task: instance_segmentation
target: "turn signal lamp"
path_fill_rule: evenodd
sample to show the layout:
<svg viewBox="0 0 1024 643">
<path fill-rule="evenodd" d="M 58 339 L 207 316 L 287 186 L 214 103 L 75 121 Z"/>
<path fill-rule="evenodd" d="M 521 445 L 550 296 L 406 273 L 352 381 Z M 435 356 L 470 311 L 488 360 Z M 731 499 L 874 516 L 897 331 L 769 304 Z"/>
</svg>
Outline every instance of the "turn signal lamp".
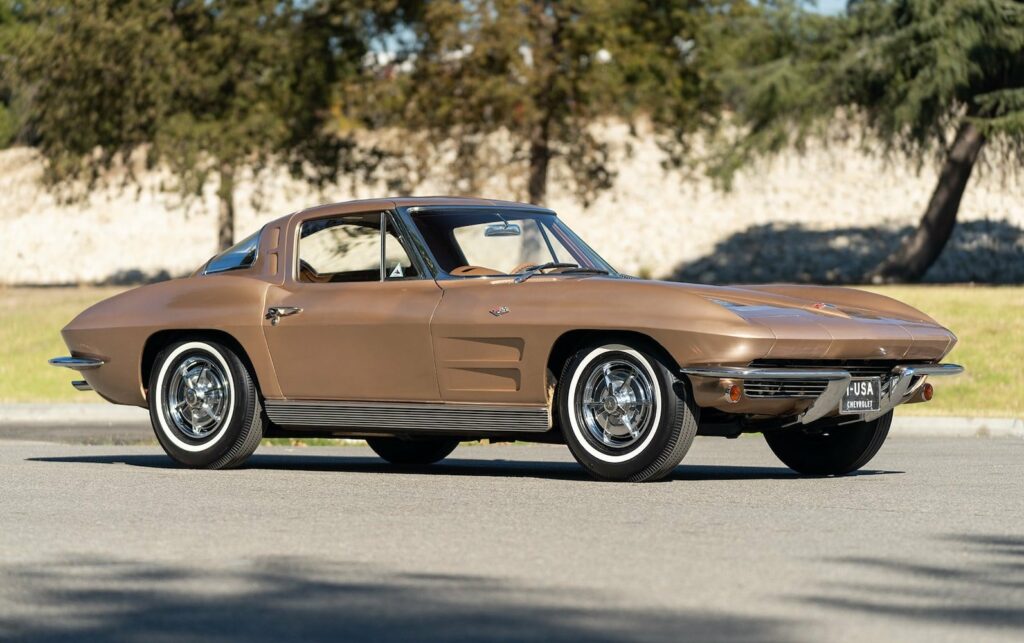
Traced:
<svg viewBox="0 0 1024 643">
<path fill-rule="evenodd" d="M 929 383 L 925 383 L 922 390 L 922 396 L 925 401 L 929 401 L 933 398 L 934 392 L 933 386 Z"/>
<path fill-rule="evenodd" d="M 732 384 L 728 390 L 728 398 L 730 403 L 737 403 L 740 399 L 742 395 L 742 390 L 738 384 Z"/>
</svg>

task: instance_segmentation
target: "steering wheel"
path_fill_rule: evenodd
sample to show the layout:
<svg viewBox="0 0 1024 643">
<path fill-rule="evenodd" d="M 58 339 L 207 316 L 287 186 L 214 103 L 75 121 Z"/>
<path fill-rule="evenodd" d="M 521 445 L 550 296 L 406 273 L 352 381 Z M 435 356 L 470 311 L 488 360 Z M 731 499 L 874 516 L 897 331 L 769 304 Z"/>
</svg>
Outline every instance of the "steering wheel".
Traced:
<svg viewBox="0 0 1024 643">
<path fill-rule="evenodd" d="M 530 262 L 526 262 L 518 265 L 513 268 L 508 274 L 519 274 L 524 272 L 532 266 L 537 265 Z"/>
</svg>

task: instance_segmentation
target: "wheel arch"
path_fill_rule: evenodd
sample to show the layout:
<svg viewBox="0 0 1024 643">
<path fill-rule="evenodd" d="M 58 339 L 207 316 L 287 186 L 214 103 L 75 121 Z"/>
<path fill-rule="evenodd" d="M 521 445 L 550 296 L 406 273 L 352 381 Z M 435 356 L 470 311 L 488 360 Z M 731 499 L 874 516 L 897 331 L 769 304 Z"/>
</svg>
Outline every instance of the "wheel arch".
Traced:
<svg viewBox="0 0 1024 643">
<path fill-rule="evenodd" d="M 601 342 L 613 342 L 618 341 L 632 345 L 645 350 L 674 372 L 678 369 L 678 364 L 666 348 L 652 337 L 641 332 L 624 330 L 588 329 L 575 329 L 564 333 L 558 337 L 551 347 L 546 365 L 547 370 L 551 372 L 556 382 L 561 373 L 563 367 L 573 354 L 584 346 Z"/>
<path fill-rule="evenodd" d="M 211 341 L 219 343 L 232 350 L 244 364 L 255 382 L 258 394 L 263 398 L 263 391 L 259 374 L 248 353 L 240 342 L 232 335 L 226 331 L 214 329 L 200 329 L 174 329 L 157 331 L 148 337 L 144 345 L 140 365 L 140 376 L 148 401 L 149 395 L 149 378 L 157 356 L 162 350 L 173 343 L 186 340 Z"/>
</svg>

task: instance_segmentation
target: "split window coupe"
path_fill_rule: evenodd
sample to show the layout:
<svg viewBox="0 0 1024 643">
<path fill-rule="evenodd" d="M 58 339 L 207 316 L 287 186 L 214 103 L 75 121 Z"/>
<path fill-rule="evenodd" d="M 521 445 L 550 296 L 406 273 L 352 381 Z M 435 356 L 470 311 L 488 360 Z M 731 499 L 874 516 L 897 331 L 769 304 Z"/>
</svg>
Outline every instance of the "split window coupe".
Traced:
<svg viewBox="0 0 1024 643">
<path fill-rule="evenodd" d="M 846 288 L 782 285 L 719 287 L 636 279 L 617 272 L 548 209 L 486 199 L 396 198 L 320 206 L 284 216 L 207 262 L 191 276 L 137 288 L 98 303 L 75 318 L 61 333 L 72 355 L 50 361 L 83 374 L 73 385 L 115 403 L 148 408 L 157 439 L 171 458 L 188 467 L 225 468 L 241 465 L 267 436 L 364 437 L 377 454 L 396 465 L 417 466 L 440 461 L 466 439 L 517 440 L 564 443 L 587 472 L 599 479 L 641 481 L 664 477 L 681 461 L 696 434 L 734 437 L 746 432 L 762 433 L 775 454 L 792 469 L 808 475 L 843 475 L 866 465 L 886 439 L 895 405 L 929 401 L 933 391 L 929 378 L 961 372 L 960 366 L 940 363 L 957 338 L 921 311 L 881 295 Z"/>
</svg>

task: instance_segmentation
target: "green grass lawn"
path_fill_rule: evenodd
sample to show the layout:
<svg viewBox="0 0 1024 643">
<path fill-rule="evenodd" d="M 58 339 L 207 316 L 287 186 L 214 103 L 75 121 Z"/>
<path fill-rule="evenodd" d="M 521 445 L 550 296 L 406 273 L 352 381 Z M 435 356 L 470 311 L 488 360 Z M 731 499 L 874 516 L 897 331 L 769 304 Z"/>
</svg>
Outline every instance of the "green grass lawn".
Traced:
<svg viewBox="0 0 1024 643">
<path fill-rule="evenodd" d="M 871 287 L 870 288 L 918 307 L 954 331 L 959 337 L 959 343 L 947 359 L 965 366 L 968 372 L 960 377 L 934 380 L 936 395 L 931 403 L 899 407 L 902 414 L 976 415 L 1024 418 L 1024 287 L 920 286 Z M 0 288 L 0 346 L 4 347 L 0 367 L 0 402 L 75 401 L 102 401 L 93 393 L 76 392 L 69 383 L 75 376 L 70 370 L 52 368 L 45 363 L 48 358 L 68 353 L 59 336 L 60 329 L 86 306 L 121 291 L 116 288 Z"/>
<path fill-rule="evenodd" d="M 936 394 L 931 402 L 899 407 L 897 413 L 912 415 L 967 415 L 1024 418 L 1024 286 L 944 286 L 891 286 L 866 288 L 905 302 L 920 309 L 953 331 L 958 336 L 959 342 L 945 361 L 961 364 L 967 369 L 966 374 L 949 378 L 932 378 Z"/>
<path fill-rule="evenodd" d="M 68 351 L 60 336 L 60 330 L 82 310 L 96 302 L 122 291 L 122 288 L 0 288 L 0 344 L 3 348 L 3 357 L 0 361 L 0 402 L 58 401 L 63 402 L 104 402 L 94 392 L 78 392 L 70 386 L 71 379 L 79 379 L 72 370 L 50 367 L 46 362 L 51 357 L 67 355 Z"/>
</svg>

